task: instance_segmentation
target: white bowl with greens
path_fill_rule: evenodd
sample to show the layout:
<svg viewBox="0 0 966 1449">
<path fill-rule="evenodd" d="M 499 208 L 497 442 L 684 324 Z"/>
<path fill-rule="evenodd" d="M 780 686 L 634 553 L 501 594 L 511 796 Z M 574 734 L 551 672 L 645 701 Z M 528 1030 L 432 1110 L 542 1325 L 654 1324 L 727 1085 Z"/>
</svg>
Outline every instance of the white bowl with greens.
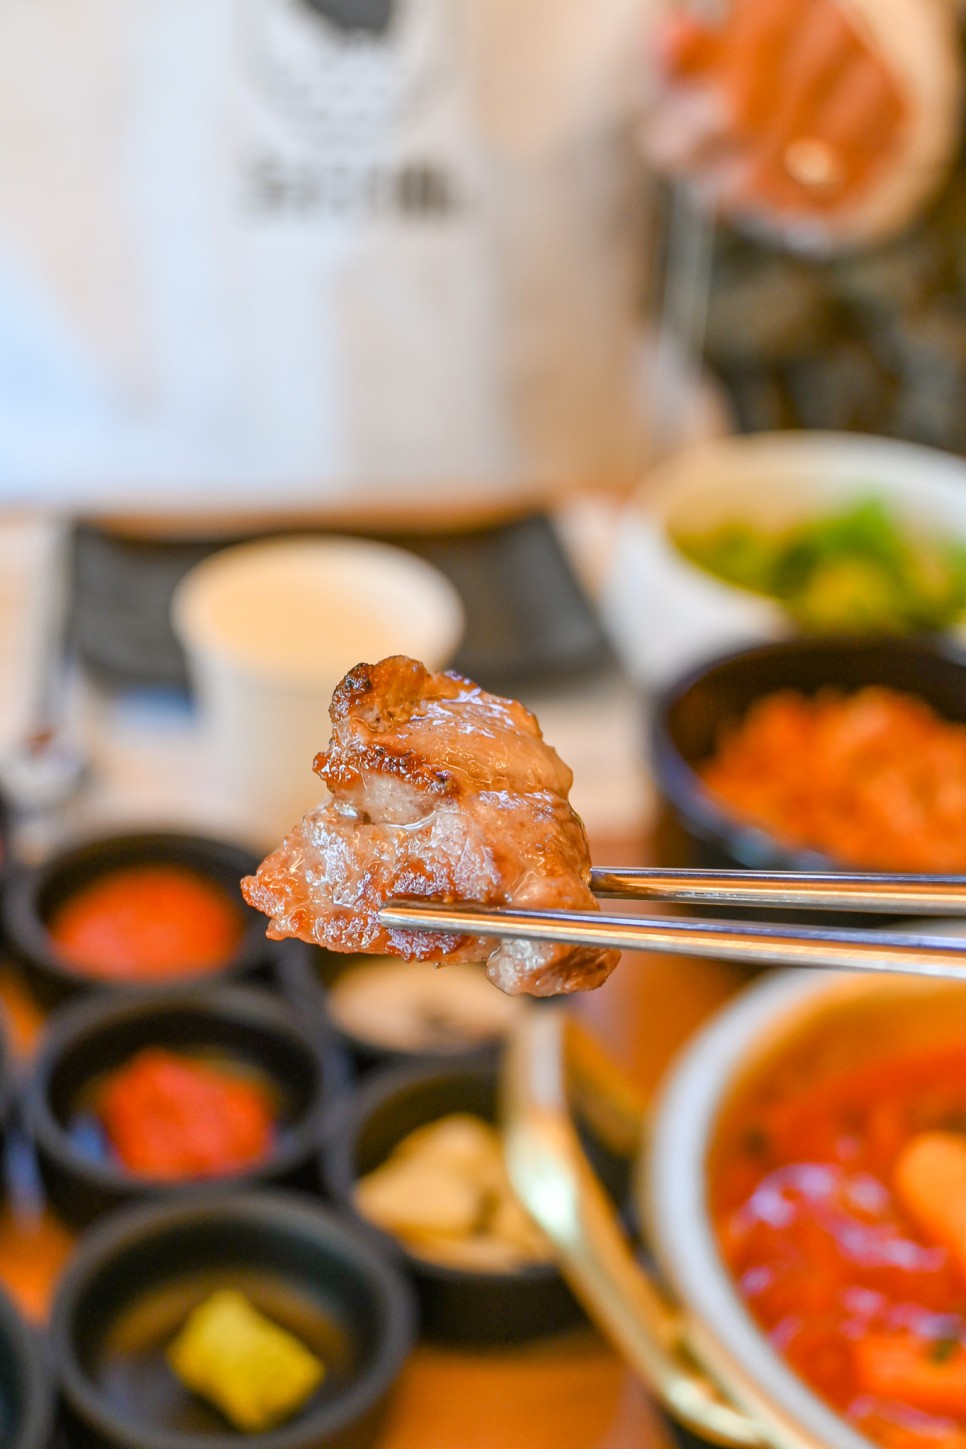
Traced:
<svg viewBox="0 0 966 1449">
<path fill-rule="evenodd" d="M 601 606 L 614 642 L 631 674 L 647 688 L 656 688 L 715 654 L 800 633 L 958 633 L 966 642 L 966 461 L 935 450 L 865 435 L 790 432 L 720 439 L 682 451 L 656 468 L 642 483 L 625 515 Z"/>
</svg>

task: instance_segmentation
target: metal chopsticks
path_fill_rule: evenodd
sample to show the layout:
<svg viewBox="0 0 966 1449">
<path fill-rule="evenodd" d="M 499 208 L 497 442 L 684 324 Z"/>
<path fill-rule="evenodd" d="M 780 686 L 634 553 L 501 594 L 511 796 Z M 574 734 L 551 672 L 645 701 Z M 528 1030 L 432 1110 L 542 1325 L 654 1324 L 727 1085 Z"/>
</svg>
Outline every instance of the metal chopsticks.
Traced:
<svg viewBox="0 0 966 1449">
<path fill-rule="evenodd" d="M 748 922 L 689 920 L 582 912 L 487 908 L 471 905 L 442 906 L 427 902 L 393 901 L 379 911 L 380 923 L 393 928 L 510 939 L 527 939 L 568 945 L 709 957 L 752 965 L 814 967 L 966 979 L 966 940 L 878 931 L 791 926 Z M 966 914 L 966 877 L 598 869 L 592 873 L 592 888 L 603 896 L 773 908 L 789 907 L 920 915 Z"/>
<path fill-rule="evenodd" d="M 642 869 L 600 869 L 591 871 L 591 888 L 597 896 L 715 905 L 854 911 L 900 915 L 966 915 L 966 876 L 945 876 L 779 872 Z"/>
<path fill-rule="evenodd" d="M 760 965 L 805 966 L 966 978 L 966 940 L 942 939 L 877 931 L 862 931 L 671 919 L 612 916 L 589 912 L 522 911 L 461 906 L 441 906 L 392 902 L 378 913 L 381 924 L 395 928 L 508 939 L 529 939 L 569 945 L 709 957 Z"/>
</svg>

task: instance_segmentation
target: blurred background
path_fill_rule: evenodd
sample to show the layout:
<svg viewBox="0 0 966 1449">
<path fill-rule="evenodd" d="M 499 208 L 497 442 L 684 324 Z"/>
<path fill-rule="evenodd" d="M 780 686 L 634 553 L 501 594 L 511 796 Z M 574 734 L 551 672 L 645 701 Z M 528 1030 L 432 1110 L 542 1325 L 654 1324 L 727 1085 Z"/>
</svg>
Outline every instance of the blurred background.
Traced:
<svg viewBox="0 0 966 1449">
<path fill-rule="evenodd" d="M 760 0 L 677 8 L 631 0 L 520 6 L 511 0 L 328 5 L 310 0 L 235 0 L 198 17 L 187 5 L 139 18 L 104 0 L 84 15 L 22 0 L 1 15 L 0 188 L 0 503 L 5 504 L 10 685 L 3 693 L 7 745 L 52 725 L 39 716 L 69 707 L 57 679 L 65 650 L 101 690 L 185 687 L 186 663 L 169 618 L 174 586 L 203 556 L 234 540 L 310 529 L 400 542 L 446 572 L 462 596 L 466 623 L 455 663 L 488 686 L 527 692 L 618 661 L 639 677 L 639 637 L 668 627 L 652 618 L 651 569 L 634 548 L 615 548 L 654 495 L 653 465 L 692 440 L 778 429 L 855 430 L 958 451 L 961 416 L 959 182 L 961 57 L 954 5 L 895 3 L 887 21 L 862 0 Z M 586 751 L 633 773 L 637 752 L 611 670 L 612 707 L 595 714 L 610 747 Z M 602 797 L 598 768 L 583 808 Z"/>
</svg>

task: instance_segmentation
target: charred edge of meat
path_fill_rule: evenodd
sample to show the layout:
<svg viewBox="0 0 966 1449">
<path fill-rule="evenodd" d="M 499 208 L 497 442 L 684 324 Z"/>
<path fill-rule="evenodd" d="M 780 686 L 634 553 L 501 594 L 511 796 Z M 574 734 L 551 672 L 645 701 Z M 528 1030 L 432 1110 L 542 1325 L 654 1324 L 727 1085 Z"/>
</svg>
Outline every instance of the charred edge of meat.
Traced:
<svg viewBox="0 0 966 1449">
<path fill-rule="evenodd" d="M 403 656 L 393 656 L 376 664 L 359 664 L 349 671 L 334 691 L 329 713 L 333 723 L 346 717 L 363 698 L 379 689 L 380 695 L 374 720 L 389 725 L 410 719 L 420 705 L 422 693 L 430 676 L 422 663 Z"/>
<path fill-rule="evenodd" d="M 461 787 L 452 772 L 429 764 L 413 751 L 395 752 L 380 744 L 359 749 L 350 763 L 345 756 L 334 751 L 322 751 L 314 758 L 313 769 L 334 793 L 359 786 L 367 773 L 400 779 L 437 798 L 457 797 Z"/>
</svg>

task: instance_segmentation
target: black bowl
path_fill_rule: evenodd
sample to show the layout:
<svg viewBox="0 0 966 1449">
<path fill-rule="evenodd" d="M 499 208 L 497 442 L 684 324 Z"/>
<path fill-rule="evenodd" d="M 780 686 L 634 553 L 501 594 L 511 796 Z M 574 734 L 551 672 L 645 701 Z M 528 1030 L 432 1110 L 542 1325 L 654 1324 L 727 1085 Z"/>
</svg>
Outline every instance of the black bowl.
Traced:
<svg viewBox="0 0 966 1449">
<path fill-rule="evenodd" d="M 83 1226 L 113 1207 L 148 1197 L 166 1197 L 259 1184 L 314 1186 L 324 1112 L 344 1081 L 339 1048 L 305 1029 L 290 1009 L 266 992 L 248 988 L 210 988 L 192 992 L 100 998 L 81 1002 L 57 1012 L 36 1061 L 24 1097 L 24 1121 L 37 1149 L 38 1161 L 51 1206 L 72 1226 Z M 136 1174 L 114 1160 L 99 1133 L 92 1100 L 99 1079 L 128 1062 L 139 1050 L 152 1046 L 209 1053 L 262 1077 L 276 1101 L 281 1125 L 268 1157 L 242 1172 L 219 1177 L 170 1182 Z"/>
<path fill-rule="evenodd" d="M 16 1077 L 13 1054 L 2 1012 L 0 1012 L 0 1154 L 12 1119 L 15 1115 Z"/>
<path fill-rule="evenodd" d="M 0 1290 L 0 1441 L 6 1449 L 48 1449 L 53 1429 L 54 1413 L 54 1390 L 39 1341 L 8 1296 Z"/>
<path fill-rule="evenodd" d="M 13 867 L 4 892 L 3 915 L 7 941 L 31 989 L 42 1005 L 49 1006 L 84 992 L 155 990 L 167 984 L 156 979 L 140 985 L 136 980 L 103 980 L 71 966 L 59 954 L 46 926 L 49 915 L 73 894 L 98 877 L 132 865 L 181 865 L 219 885 L 237 904 L 245 925 L 241 941 L 230 958 L 213 970 L 171 980 L 172 989 L 266 973 L 274 959 L 272 945 L 265 939 L 265 918 L 246 905 L 240 896 L 240 878 L 258 868 L 256 855 L 235 844 L 191 834 L 158 831 L 113 835 L 69 846 L 36 867 Z"/>
<path fill-rule="evenodd" d="M 417 1064 L 448 1066 L 496 1065 L 505 1038 L 494 1037 L 475 1042 L 449 1044 L 437 1050 L 427 1047 L 410 1050 L 381 1044 L 372 1038 L 358 1034 L 340 1023 L 337 1013 L 330 1008 L 332 990 L 344 974 L 372 957 L 336 953 L 302 942 L 285 942 L 290 949 L 280 961 L 277 973 L 284 993 L 297 1009 L 312 1019 L 323 1021 L 332 1039 L 340 1044 L 355 1072 L 363 1075 L 376 1068 Z"/>
<path fill-rule="evenodd" d="M 84 1238 L 62 1281 L 53 1310 L 51 1340 L 60 1386 L 68 1444 L 90 1449 L 238 1449 L 242 1443 L 261 1449 L 363 1448 L 378 1435 L 387 1398 L 414 1340 L 414 1305 L 406 1280 L 351 1227 L 337 1221 L 329 1211 L 297 1195 L 267 1192 L 132 1208 L 112 1215 Z M 243 1435 L 232 1430 L 218 1413 L 184 1389 L 167 1365 L 164 1351 L 190 1312 L 216 1288 L 239 1288 L 260 1309 L 319 1353 L 328 1369 L 320 1389 L 293 1421 L 267 1433 Z"/>
<path fill-rule="evenodd" d="M 11 821 L 9 807 L 4 796 L 0 793 L 0 890 L 10 869 L 11 861 Z"/>
<path fill-rule="evenodd" d="M 966 724 L 966 661 L 936 644 L 908 639 L 817 637 L 802 638 L 742 651 L 703 665 L 666 690 L 657 701 L 651 727 L 651 756 L 654 775 L 665 809 L 661 857 L 668 866 L 796 871 L 841 869 L 840 864 L 819 852 L 786 847 L 766 831 L 743 822 L 716 803 L 699 778 L 696 767 L 713 753 L 722 727 L 738 722 L 758 698 L 789 688 L 808 695 L 828 686 L 851 692 L 866 686 L 884 686 L 920 697 L 943 718 Z M 829 921 L 833 913 L 809 911 L 807 919 Z M 863 918 L 869 924 L 883 924 L 882 916 Z M 806 919 L 787 912 L 784 919 Z"/>
<path fill-rule="evenodd" d="M 535 1264 L 510 1272 L 473 1271 L 436 1263 L 411 1253 L 397 1240 L 373 1226 L 353 1205 L 356 1181 L 384 1161 L 400 1141 L 417 1128 L 452 1112 L 467 1112 L 495 1122 L 498 1108 L 498 1075 L 494 1067 L 466 1067 L 449 1070 L 423 1066 L 374 1072 L 353 1097 L 338 1104 L 327 1128 L 323 1165 L 324 1181 L 331 1195 L 384 1251 L 393 1253 L 405 1266 L 415 1283 L 420 1303 L 422 1328 L 426 1336 L 449 1343 L 508 1343 L 560 1330 L 581 1318 L 581 1311 L 554 1264 Z"/>
</svg>

